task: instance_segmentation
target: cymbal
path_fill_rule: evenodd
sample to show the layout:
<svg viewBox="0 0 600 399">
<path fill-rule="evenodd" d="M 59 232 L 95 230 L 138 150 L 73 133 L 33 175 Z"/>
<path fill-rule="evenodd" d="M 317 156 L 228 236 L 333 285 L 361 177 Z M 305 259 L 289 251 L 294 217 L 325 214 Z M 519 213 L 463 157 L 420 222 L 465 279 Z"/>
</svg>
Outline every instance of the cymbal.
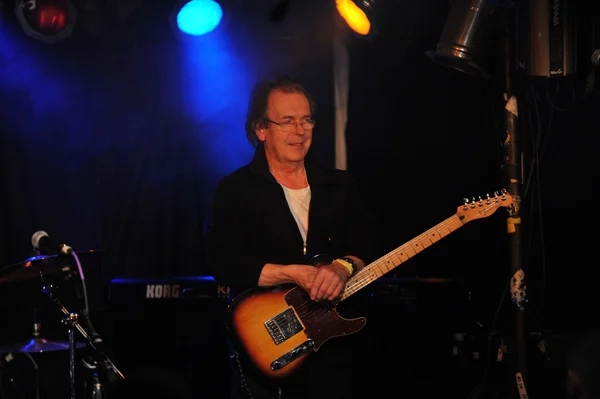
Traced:
<svg viewBox="0 0 600 399">
<path fill-rule="evenodd" d="M 37 255 L 28 258 L 23 261 L 1 267 L 0 270 L 0 284 L 5 283 L 19 281 L 34 278 L 39 278 L 40 274 L 45 275 L 53 273 L 59 270 L 67 261 L 74 262 L 71 256 L 65 255 Z M 89 250 L 87 251 L 77 251 L 77 257 L 82 258 L 101 256 L 105 253 L 101 250 Z"/>
<path fill-rule="evenodd" d="M 7 345 L 0 347 L 0 353 L 7 353 L 17 351 L 32 353 L 39 353 L 53 351 L 61 351 L 70 349 L 68 341 L 51 341 L 38 337 L 24 342 Z M 83 342 L 76 342 L 74 347 L 82 348 L 88 345 Z"/>
</svg>

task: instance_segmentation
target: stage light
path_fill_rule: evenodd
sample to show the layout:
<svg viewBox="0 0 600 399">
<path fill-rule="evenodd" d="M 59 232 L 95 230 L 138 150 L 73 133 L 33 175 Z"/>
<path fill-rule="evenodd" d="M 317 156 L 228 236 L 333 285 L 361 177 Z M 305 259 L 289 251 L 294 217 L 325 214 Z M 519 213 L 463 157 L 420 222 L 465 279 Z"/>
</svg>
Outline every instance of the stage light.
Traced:
<svg viewBox="0 0 600 399">
<path fill-rule="evenodd" d="M 355 33 L 361 37 L 370 38 L 376 34 L 376 29 L 373 22 L 376 12 L 375 7 L 376 0 L 360 0 L 356 1 L 348 0 L 335 0 L 335 3 L 337 11 L 341 17 L 352 30 Z"/>
<path fill-rule="evenodd" d="M 435 51 L 427 51 L 426 55 L 433 61 L 443 66 L 455 69 L 461 72 L 478 77 L 489 78 L 489 74 L 485 66 L 484 53 L 482 46 L 491 14 L 492 8 L 487 0 L 455 0 L 452 5 L 451 11 L 446 21 L 442 34 Z"/>
<path fill-rule="evenodd" d="M 176 21 L 178 29 L 185 34 L 193 36 L 199 36 L 209 33 L 217 28 L 223 16 L 223 12 L 221 6 L 216 2 L 212 0 L 191 0 L 182 6 L 179 10 L 176 17 Z"/>
<path fill-rule="evenodd" d="M 70 1 L 66 0 L 15 0 L 15 13 L 19 22 L 25 34 L 46 43 L 51 44 L 69 37 L 72 33 L 75 26 L 77 13 L 76 9 Z"/>
</svg>

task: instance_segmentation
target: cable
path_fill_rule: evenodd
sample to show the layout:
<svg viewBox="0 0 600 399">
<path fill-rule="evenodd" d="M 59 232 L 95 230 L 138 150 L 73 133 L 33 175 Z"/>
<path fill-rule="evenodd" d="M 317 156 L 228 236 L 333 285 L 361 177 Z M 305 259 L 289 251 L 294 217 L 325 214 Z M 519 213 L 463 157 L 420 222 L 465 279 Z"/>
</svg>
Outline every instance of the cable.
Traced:
<svg viewBox="0 0 600 399">
<path fill-rule="evenodd" d="M 525 114 L 528 119 L 527 124 L 530 131 L 531 147 L 533 154 L 527 181 L 525 185 L 525 195 L 529 200 L 529 213 L 532 221 L 536 221 L 539 228 L 539 240 L 541 248 L 540 254 L 541 260 L 541 278 L 540 305 L 539 309 L 542 314 L 545 308 L 547 283 L 547 262 L 545 250 L 545 244 L 541 179 L 541 164 L 548 144 L 555 112 L 562 109 L 554 105 L 555 98 L 558 94 L 558 89 L 550 96 L 547 83 L 543 86 L 548 96 L 542 97 L 532 82 L 528 85 L 527 98 L 530 108 Z M 527 258 L 531 257 L 533 245 L 533 234 L 529 234 Z"/>
<path fill-rule="evenodd" d="M 550 97 L 549 88 L 550 85 L 549 82 L 555 79 L 546 79 L 545 90 L 546 98 L 551 107 L 559 111 L 566 111 L 572 107 L 576 102 L 576 95 L 575 90 L 572 83 L 568 82 L 569 87 L 571 90 L 572 98 L 570 104 L 567 105 L 566 108 L 561 108 L 555 105 L 553 101 Z M 553 96 L 555 99 L 560 90 L 561 84 L 561 79 L 554 80 L 557 82 L 555 91 Z"/>
<path fill-rule="evenodd" d="M 492 119 L 493 127 L 496 132 L 496 137 L 498 137 L 498 162 L 502 165 L 504 161 L 504 156 L 502 148 L 504 145 L 505 140 L 504 139 L 505 129 L 502 128 L 496 111 L 497 105 L 492 97 L 490 97 L 489 102 L 491 110 L 490 111 Z M 490 85 L 490 91 L 494 92 L 494 87 Z"/>
<path fill-rule="evenodd" d="M 26 356 L 30 361 L 34 369 L 35 391 L 35 398 L 38 399 L 40 398 L 40 389 L 39 368 L 37 363 L 33 357 L 28 353 L 24 351 L 18 350 L 19 351 L 10 352 L 9 356 L 5 356 L 7 357 L 11 356 L 10 360 L 6 360 L 4 364 L 0 368 L 0 394 L 2 398 L 8 398 L 5 391 L 4 386 L 4 373 L 3 368 L 5 364 L 13 360 L 15 356 L 21 354 Z M 25 399 L 25 396 L 21 390 L 15 384 L 15 388 L 21 398 Z"/>
<path fill-rule="evenodd" d="M 487 336 L 487 344 L 485 364 L 483 379 L 483 383 L 481 384 L 468 395 L 468 399 L 475 399 L 479 397 L 479 395 L 485 392 L 485 387 L 489 385 L 489 381 L 491 362 L 490 356 L 492 347 L 492 340 L 498 319 L 500 311 L 505 300 L 510 285 L 511 277 L 509 277 L 505 286 L 503 290 L 490 325 L 490 327 Z"/>
<path fill-rule="evenodd" d="M 83 293 L 84 307 L 84 311 L 86 316 L 90 315 L 89 314 L 89 305 L 88 300 L 87 289 L 84 275 L 82 267 L 78 256 L 74 250 L 73 250 L 71 254 L 75 260 L 80 277 L 80 281 L 81 281 Z"/>
<path fill-rule="evenodd" d="M 28 353 L 26 352 L 19 352 L 28 357 L 34 368 L 35 372 L 35 395 L 36 399 L 40 399 L 40 392 L 39 373 L 39 369 L 37 364 L 33 357 Z"/>
<path fill-rule="evenodd" d="M 547 127 L 548 129 L 544 138 L 543 136 L 543 116 L 540 116 L 539 109 L 536 103 L 537 116 L 539 119 L 536 144 L 533 149 L 537 163 L 535 168 L 535 184 L 537 195 L 531 200 L 532 208 L 532 215 L 534 205 L 537 202 L 539 232 L 541 249 L 540 253 L 541 259 L 542 287 L 540 294 L 540 308 L 542 312 L 545 307 L 545 293 L 547 282 L 547 269 L 545 257 L 545 245 L 543 225 L 543 213 L 540 172 L 540 167 L 541 161 L 548 138 L 552 121 L 554 107 L 549 108 L 550 115 Z M 552 100 L 548 98 L 550 104 Z M 555 93 L 555 97 L 558 91 L 558 89 Z M 546 86 L 546 93 L 547 91 L 547 84 Z"/>
</svg>

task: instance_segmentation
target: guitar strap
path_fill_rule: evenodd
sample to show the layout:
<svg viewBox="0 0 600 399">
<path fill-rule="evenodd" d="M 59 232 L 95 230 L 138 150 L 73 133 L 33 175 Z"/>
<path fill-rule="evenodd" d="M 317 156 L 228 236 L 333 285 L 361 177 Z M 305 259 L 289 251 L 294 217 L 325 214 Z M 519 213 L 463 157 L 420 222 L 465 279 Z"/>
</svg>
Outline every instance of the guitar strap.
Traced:
<svg viewBox="0 0 600 399">
<path fill-rule="evenodd" d="M 241 362 L 239 358 L 239 354 L 236 350 L 232 349 L 231 352 L 230 358 L 234 360 L 236 364 L 237 368 L 239 381 L 243 389 L 247 394 L 249 399 L 252 399 L 253 397 L 251 390 L 246 381 Z M 277 395 L 278 399 L 282 399 L 282 388 L 277 386 Z"/>
<path fill-rule="evenodd" d="M 239 359 L 239 355 L 237 351 L 233 349 L 231 353 L 230 358 L 234 360 L 236 364 L 238 373 L 238 378 L 243 390 L 247 393 L 249 399 L 252 399 L 253 397 L 252 393 L 246 381 L 243 370 L 242 365 Z"/>
</svg>

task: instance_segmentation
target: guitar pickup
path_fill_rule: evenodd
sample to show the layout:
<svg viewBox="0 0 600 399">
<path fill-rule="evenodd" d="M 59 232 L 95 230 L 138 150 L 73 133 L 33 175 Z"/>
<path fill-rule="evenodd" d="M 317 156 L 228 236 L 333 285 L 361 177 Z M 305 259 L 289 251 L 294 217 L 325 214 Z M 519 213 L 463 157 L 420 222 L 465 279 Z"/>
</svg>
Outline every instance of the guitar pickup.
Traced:
<svg viewBox="0 0 600 399">
<path fill-rule="evenodd" d="M 266 328 L 276 345 L 278 345 L 285 341 L 299 332 L 303 330 L 303 326 L 298 319 L 293 309 L 290 307 L 271 319 L 267 320 L 264 324 Z"/>
</svg>

